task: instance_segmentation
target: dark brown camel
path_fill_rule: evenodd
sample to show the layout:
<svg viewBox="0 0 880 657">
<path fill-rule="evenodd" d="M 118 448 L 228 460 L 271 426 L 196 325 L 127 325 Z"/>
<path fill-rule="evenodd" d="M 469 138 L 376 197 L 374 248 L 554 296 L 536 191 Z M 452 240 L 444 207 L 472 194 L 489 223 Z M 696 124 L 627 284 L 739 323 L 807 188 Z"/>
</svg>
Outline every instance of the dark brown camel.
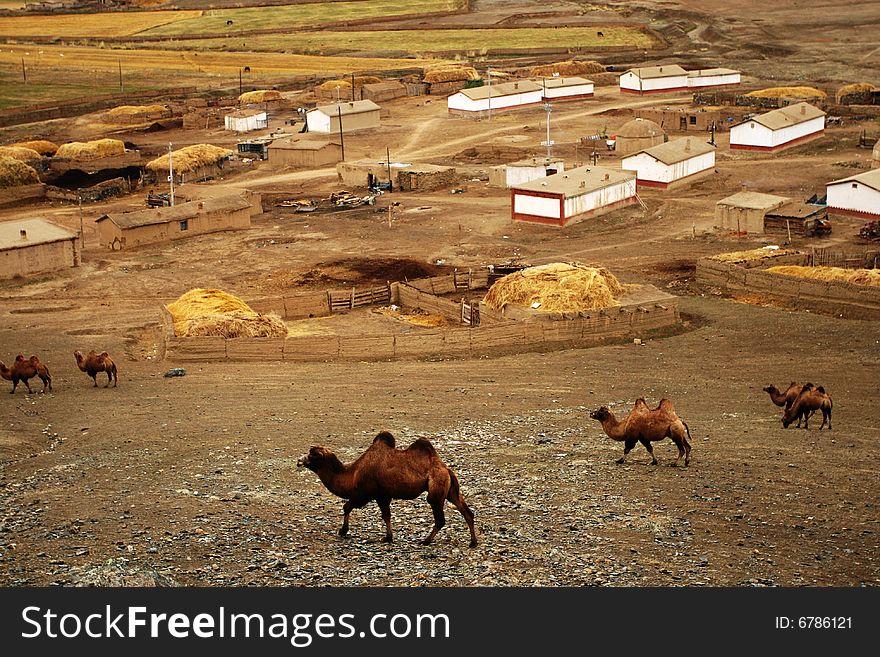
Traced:
<svg viewBox="0 0 880 657">
<path fill-rule="evenodd" d="M 691 447 L 688 441 L 690 435 L 688 426 L 677 415 L 671 401 L 664 398 L 656 409 L 650 409 L 643 398 L 636 401 L 633 409 L 624 421 L 618 421 L 611 410 L 604 406 L 592 412 L 590 417 L 599 421 L 607 435 L 614 440 L 625 442 L 624 455 L 617 462 L 623 464 L 627 455 L 635 446 L 637 442 L 642 444 L 651 456 L 653 466 L 658 463 L 650 442 L 671 438 L 678 448 L 679 454 L 673 465 L 677 465 L 684 455 L 686 467 L 689 463 Z"/>
<path fill-rule="evenodd" d="M 422 543 L 428 545 L 445 523 L 444 504 L 447 500 L 457 508 L 464 518 L 470 530 L 472 548 L 477 545 L 474 516 L 461 493 L 458 480 L 454 472 L 443 463 L 430 441 L 420 437 L 405 450 L 396 449 L 394 435 L 383 431 L 375 437 L 370 447 L 352 464 L 344 466 L 332 451 L 323 446 L 313 446 L 307 455 L 298 460 L 297 465 L 312 470 L 331 493 L 348 501 L 343 505 L 344 516 L 339 535 L 344 536 L 348 533 L 350 512 L 356 508 L 361 508 L 373 500 L 377 502 L 386 526 L 385 542 L 392 542 L 391 515 L 390 504 L 393 499 L 415 499 L 425 490 L 434 516 L 434 528 Z"/>
<path fill-rule="evenodd" d="M 0 376 L 4 379 L 12 381 L 13 387 L 9 394 L 14 394 L 19 382 L 23 382 L 29 393 L 32 393 L 28 380 L 34 377 L 39 377 L 43 384 L 43 392 L 52 391 L 51 376 L 47 367 L 43 364 L 37 356 L 33 355 L 27 360 L 21 353 L 16 358 L 11 368 L 7 367 L 4 362 L 0 362 Z"/>
<path fill-rule="evenodd" d="M 94 351 L 90 351 L 84 358 L 81 352 L 77 350 L 74 354 L 78 368 L 89 375 L 93 379 L 95 388 L 98 385 L 96 379 L 97 374 L 101 372 L 106 372 L 108 379 L 107 384 L 103 387 L 107 388 L 112 381 L 117 388 L 118 380 L 117 367 L 106 351 L 99 354 Z"/>
<path fill-rule="evenodd" d="M 792 382 L 785 392 L 781 392 L 772 384 L 763 388 L 763 391 L 769 394 L 772 402 L 777 406 L 782 407 L 789 408 L 794 402 L 803 389 L 803 385 Z M 799 416 L 797 427 L 800 427 L 801 420 Z"/>
<path fill-rule="evenodd" d="M 804 388 L 792 405 L 785 410 L 782 421 L 783 427 L 787 428 L 794 420 L 804 418 L 804 429 L 808 429 L 808 422 L 813 413 L 820 409 L 823 415 L 822 423 L 819 428 L 820 431 L 828 422 L 828 430 L 831 430 L 832 399 L 822 386 L 813 387 L 812 384 L 805 384 Z"/>
</svg>

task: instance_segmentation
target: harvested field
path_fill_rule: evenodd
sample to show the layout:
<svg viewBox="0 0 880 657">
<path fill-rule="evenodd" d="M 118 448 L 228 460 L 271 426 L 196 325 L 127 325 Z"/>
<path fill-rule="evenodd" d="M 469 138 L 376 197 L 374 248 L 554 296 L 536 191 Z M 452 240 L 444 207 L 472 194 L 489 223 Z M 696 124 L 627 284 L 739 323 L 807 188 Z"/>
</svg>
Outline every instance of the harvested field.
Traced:
<svg viewBox="0 0 880 657">
<path fill-rule="evenodd" d="M 203 13 L 199 11 L 150 11 L 140 12 L 81 14 L 61 14 L 0 17 L 0 36 L 14 38 L 55 36 L 65 38 L 77 37 L 82 38 L 93 38 L 97 35 L 112 37 L 132 36 L 140 32 L 175 22 L 197 18 Z"/>
</svg>

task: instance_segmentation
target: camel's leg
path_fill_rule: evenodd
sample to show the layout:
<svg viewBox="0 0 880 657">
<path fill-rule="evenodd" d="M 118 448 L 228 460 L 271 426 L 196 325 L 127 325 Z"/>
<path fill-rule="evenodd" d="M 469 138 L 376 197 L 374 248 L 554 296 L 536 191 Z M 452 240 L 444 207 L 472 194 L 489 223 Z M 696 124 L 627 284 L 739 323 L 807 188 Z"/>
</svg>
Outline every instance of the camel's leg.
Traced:
<svg viewBox="0 0 880 657">
<path fill-rule="evenodd" d="M 14 394 L 19 381 L 18 377 L 13 374 L 11 379 L 13 384 L 12 391 L 11 389 L 10 394 Z"/>
<path fill-rule="evenodd" d="M 436 535 L 445 525 L 445 519 L 444 506 L 446 498 L 451 487 L 451 482 L 448 474 L 443 481 L 438 481 L 437 478 L 429 478 L 428 501 L 431 507 L 434 518 L 434 527 L 428 536 L 422 542 L 423 546 L 430 544 Z"/>
<path fill-rule="evenodd" d="M 474 521 L 474 515 L 469 507 L 460 491 L 457 479 L 453 475 L 449 493 L 446 499 L 456 507 L 464 518 L 470 531 L 471 537 L 470 547 L 477 547 L 477 539 Z"/>
<path fill-rule="evenodd" d="M 112 382 L 112 375 L 111 371 L 106 371 L 107 376 L 108 380 L 104 387 L 107 388 L 109 387 L 111 382 Z"/>
<path fill-rule="evenodd" d="M 640 439 L 639 442 L 643 445 L 650 455 L 652 459 L 651 465 L 657 465 L 658 462 L 654 454 L 653 449 L 649 440 L 645 439 Z"/>
<path fill-rule="evenodd" d="M 23 378 L 22 381 L 24 384 L 29 394 L 32 394 L 32 391 L 29 385 L 29 381 L 27 378 Z"/>
<path fill-rule="evenodd" d="M 625 443 L 624 452 L 623 456 L 616 462 L 619 464 L 625 463 L 626 457 L 631 450 L 636 446 L 637 440 L 633 439 L 626 439 Z"/>
<path fill-rule="evenodd" d="M 386 534 L 383 540 L 385 542 L 391 543 L 393 539 L 391 524 L 391 511 L 390 507 L 391 501 L 389 497 L 376 500 L 381 512 L 382 517 L 386 527 Z"/>
<path fill-rule="evenodd" d="M 93 378 L 94 386 L 94 387 L 98 387 L 98 385 L 96 379 L 97 373 L 89 375 Z"/>
<path fill-rule="evenodd" d="M 351 511 L 356 508 L 361 508 L 367 504 L 369 500 L 362 501 L 358 500 L 348 500 L 343 507 L 344 516 L 343 520 L 343 524 L 338 533 L 342 537 L 346 536 L 349 530 L 349 519 Z"/>
<path fill-rule="evenodd" d="M 802 427 L 806 430 L 809 430 L 808 423 L 812 413 L 808 411 L 805 412 L 801 414 L 804 420 L 804 427 Z"/>
<path fill-rule="evenodd" d="M 682 457 L 685 456 L 684 437 L 675 433 L 671 433 L 670 437 L 678 449 L 678 455 L 674 462 L 671 464 L 673 467 L 677 467 Z"/>
<path fill-rule="evenodd" d="M 47 389 L 51 391 L 51 380 L 49 377 L 41 375 L 40 378 L 43 384 L 43 391 L 44 393 L 48 390 Z"/>
<path fill-rule="evenodd" d="M 831 409 L 827 409 L 827 411 L 824 407 L 821 409 L 823 416 L 822 422 L 819 429 L 820 431 L 825 425 L 827 419 L 828 425 L 828 429 L 831 430 Z"/>
<path fill-rule="evenodd" d="M 118 374 L 117 370 L 114 365 L 114 367 L 112 371 L 114 383 L 113 387 L 118 387 Z"/>
</svg>

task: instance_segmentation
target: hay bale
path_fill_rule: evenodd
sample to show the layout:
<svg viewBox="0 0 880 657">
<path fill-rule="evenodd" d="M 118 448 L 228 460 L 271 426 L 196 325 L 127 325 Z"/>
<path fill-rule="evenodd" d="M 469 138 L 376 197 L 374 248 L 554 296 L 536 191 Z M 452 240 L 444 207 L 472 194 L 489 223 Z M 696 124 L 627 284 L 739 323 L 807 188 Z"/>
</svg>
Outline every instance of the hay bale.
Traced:
<svg viewBox="0 0 880 657">
<path fill-rule="evenodd" d="M 718 262 L 736 263 L 741 262 L 747 262 L 769 258 L 798 254 L 799 252 L 795 250 L 777 248 L 773 249 L 764 247 L 755 249 L 718 254 L 708 258 Z"/>
<path fill-rule="evenodd" d="M 17 159 L 0 155 L 0 188 L 9 188 L 24 185 L 35 184 L 40 182 L 37 172 L 34 168 L 23 162 Z"/>
<path fill-rule="evenodd" d="M 529 70 L 529 76 L 534 77 L 573 76 L 606 72 L 606 67 L 601 63 L 594 61 L 578 61 L 569 60 L 560 62 L 536 66 Z"/>
<path fill-rule="evenodd" d="M 64 160 L 89 161 L 118 156 L 125 154 L 125 147 L 123 142 L 116 139 L 101 139 L 96 141 L 84 142 L 71 142 L 60 146 L 54 155 L 54 159 Z"/>
<path fill-rule="evenodd" d="M 481 75 L 473 67 L 463 66 L 446 65 L 429 69 L 424 75 L 423 82 L 431 84 L 449 82 L 479 80 Z"/>
<path fill-rule="evenodd" d="M 205 166 L 213 165 L 233 154 L 231 150 L 208 144 L 196 144 L 173 151 L 173 168 L 176 173 L 185 174 Z M 154 172 L 167 172 L 169 168 L 169 156 L 166 154 L 147 163 L 144 168 Z"/>
<path fill-rule="evenodd" d="M 332 91 L 338 89 L 351 89 L 352 85 L 351 80 L 341 79 L 337 79 L 335 80 L 329 80 L 319 85 L 319 88 L 326 91 Z M 375 76 L 356 76 L 354 79 L 354 87 L 357 89 L 368 84 L 374 84 L 383 82 L 383 79 Z"/>
<path fill-rule="evenodd" d="M 494 283 L 484 298 L 484 302 L 493 310 L 500 311 L 509 303 L 529 307 L 539 304 L 536 309 L 546 312 L 577 312 L 619 305 L 619 299 L 625 288 L 612 273 L 602 267 L 592 267 L 579 264 L 551 263 L 551 264 L 528 268 L 505 276 Z"/>
<path fill-rule="evenodd" d="M 744 95 L 751 97 L 774 98 L 826 98 L 827 94 L 823 91 L 812 87 L 800 86 L 794 86 L 792 87 L 776 87 L 753 91 Z"/>
<path fill-rule="evenodd" d="M 18 147 L 30 149 L 40 154 L 40 155 L 53 156 L 60 146 L 48 140 L 32 140 L 30 141 L 20 142 L 8 145 L 11 147 Z"/>
<path fill-rule="evenodd" d="M 274 90 L 257 90 L 253 91 L 247 92 L 241 94 L 238 99 L 240 104 L 248 104 L 282 100 L 283 98 L 281 92 Z"/>
<path fill-rule="evenodd" d="M 880 287 L 880 270 L 872 269 L 848 269 L 837 267 L 811 266 L 774 266 L 765 271 L 792 277 L 804 278 L 828 282 L 844 282 L 856 285 L 875 287 Z"/>
<path fill-rule="evenodd" d="M 158 104 L 140 106 L 136 105 L 126 105 L 114 107 L 106 112 L 109 117 L 127 117 L 141 115 L 161 114 L 167 111 L 166 106 Z"/>
<path fill-rule="evenodd" d="M 218 289 L 193 289 L 166 306 L 173 319 L 175 334 L 179 337 L 210 336 L 227 338 L 248 337 L 286 337 L 288 332 L 285 323 L 276 314 L 259 314 L 254 311 L 240 298 Z"/>
<path fill-rule="evenodd" d="M 42 159 L 40 153 L 33 149 L 26 147 L 11 145 L 13 146 L 0 146 L 0 156 L 15 159 L 24 162 L 38 162 Z"/>
<path fill-rule="evenodd" d="M 835 95 L 835 101 L 839 104 L 845 96 L 852 95 L 875 91 L 876 87 L 872 84 L 868 83 L 854 83 L 845 85 L 838 89 Z"/>
</svg>

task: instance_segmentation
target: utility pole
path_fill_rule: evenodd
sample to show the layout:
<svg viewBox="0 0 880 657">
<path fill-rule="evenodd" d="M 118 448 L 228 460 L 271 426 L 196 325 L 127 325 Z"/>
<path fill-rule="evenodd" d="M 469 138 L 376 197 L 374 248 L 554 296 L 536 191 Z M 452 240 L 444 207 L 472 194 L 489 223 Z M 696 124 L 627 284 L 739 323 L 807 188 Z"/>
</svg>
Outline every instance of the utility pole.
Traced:
<svg viewBox="0 0 880 657">
<path fill-rule="evenodd" d="M 79 210 L 80 228 L 80 236 L 81 240 L 80 244 L 80 248 L 84 248 L 84 223 L 83 219 L 82 198 L 81 189 L 77 189 Z"/>
<path fill-rule="evenodd" d="M 548 161 L 550 160 L 552 151 L 552 147 L 553 143 L 550 138 L 550 118 L 552 110 L 552 107 L 550 103 L 546 103 L 544 106 L 545 111 L 547 112 L 546 127 L 546 135 L 547 157 Z"/>
<path fill-rule="evenodd" d="M 386 146 L 386 155 L 387 169 L 389 181 L 389 193 L 393 192 L 393 186 L 391 173 L 390 154 L 390 149 Z"/>
<path fill-rule="evenodd" d="M 487 69 L 488 93 L 488 121 L 491 121 L 491 84 L 492 80 L 491 69 L 491 65 Z"/>
<path fill-rule="evenodd" d="M 173 167 L 173 163 L 172 159 L 173 157 L 172 144 L 173 143 L 169 142 L 169 174 L 168 178 L 170 185 L 170 204 L 173 208 L 174 204 L 174 188 Z"/>
<path fill-rule="evenodd" d="M 27 84 L 26 70 L 24 58 L 22 56 L 21 61 L 23 80 L 23 84 Z"/>
<path fill-rule="evenodd" d="M 123 81 L 121 63 L 121 59 L 122 58 L 118 59 L 119 81 L 120 93 L 124 93 Z"/>
<path fill-rule="evenodd" d="M 341 151 L 342 160 L 345 160 L 344 146 L 343 127 L 341 109 L 341 105 L 337 104 L 338 116 L 339 135 L 340 139 Z"/>
<path fill-rule="evenodd" d="M 353 72 L 351 74 L 351 99 L 353 103 L 356 100 L 355 95 L 355 76 Z"/>
<path fill-rule="evenodd" d="M 243 69 L 239 68 L 239 97 L 242 93 L 242 70 Z"/>
</svg>

